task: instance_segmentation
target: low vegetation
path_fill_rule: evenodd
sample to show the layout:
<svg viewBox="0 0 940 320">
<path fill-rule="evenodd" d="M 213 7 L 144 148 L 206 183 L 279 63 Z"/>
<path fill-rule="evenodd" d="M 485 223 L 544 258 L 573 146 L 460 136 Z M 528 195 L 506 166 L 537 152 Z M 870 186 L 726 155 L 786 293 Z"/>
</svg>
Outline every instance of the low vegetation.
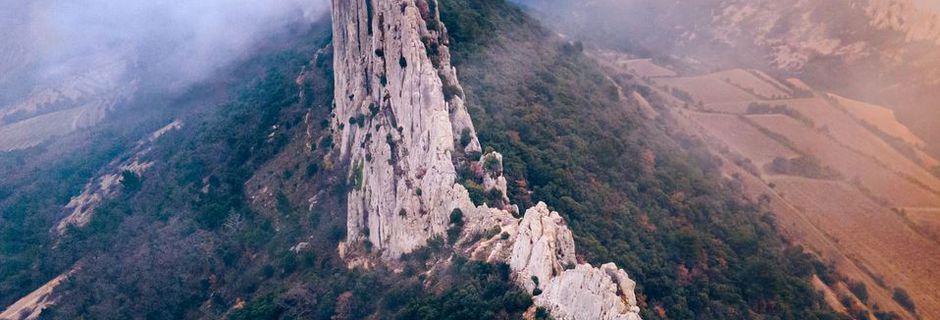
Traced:
<svg viewBox="0 0 940 320">
<path fill-rule="evenodd" d="M 892 294 L 892 299 L 896 301 L 900 305 L 912 313 L 916 313 L 916 308 L 915 304 L 910 296 L 907 291 L 902 288 L 895 288 Z"/>
<path fill-rule="evenodd" d="M 838 171 L 828 166 L 824 166 L 817 157 L 809 156 L 801 156 L 793 159 L 777 157 L 771 163 L 767 164 L 767 171 L 774 174 L 797 176 L 815 179 L 836 180 L 844 178 Z"/>
<path fill-rule="evenodd" d="M 4 223 L 0 223 L 4 264 L 0 264 L 0 299 L 6 304 L 77 264 L 83 266 L 56 291 L 58 303 L 42 314 L 46 319 L 148 318 L 157 319 L 209 318 L 214 319 L 360 319 L 370 317 L 385 319 L 517 319 L 533 303 L 529 294 L 513 287 L 507 267 L 454 258 L 447 268 L 435 269 L 434 281 L 428 282 L 426 261 L 449 260 L 443 239 L 437 239 L 405 261 L 405 271 L 401 275 L 381 267 L 369 271 L 349 270 L 336 251 L 337 243 L 345 238 L 345 192 L 364 183 L 359 164 L 335 163 L 325 156 L 332 146 L 328 127 L 319 123 L 329 118 L 332 95 L 331 56 L 322 54 L 311 61 L 312 54 L 328 43 L 328 25 L 320 25 L 279 50 L 248 62 L 228 85 L 233 93 L 226 103 L 192 110 L 181 117 L 188 125 L 157 143 L 151 153 L 155 165 L 143 176 L 125 171 L 121 194 L 100 206 L 86 227 L 69 229 L 56 248 L 48 251 L 55 239 L 46 238 L 63 203 L 95 173 L 95 169 L 119 155 L 126 145 L 115 144 L 98 158 L 78 157 L 73 162 L 61 164 L 21 193 L 8 193 L 5 184 L 0 189 Z M 311 141 L 318 141 L 311 154 L 304 153 L 308 124 L 303 120 L 308 113 L 314 121 Z M 306 100 L 299 100 L 296 79 L 301 69 L 307 72 Z M 258 204 L 266 194 L 254 189 L 256 178 L 271 191 L 270 207 Z M 464 224 L 461 211 L 452 213 L 452 227 L 457 231 Z M 300 203 L 317 194 L 316 205 Z M 362 115 L 347 124 L 360 125 Z M 48 193 L 36 192 L 34 187 L 47 188 Z M 28 222 L 9 226 L 6 221 Z M 128 136 L 144 136 L 146 130 Z"/>
<path fill-rule="evenodd" d="M 798 111 L 782 104 L 780 105 L 772 105 L 765 103 L 759 103 L 755 102 L 748 105 L 746 113 L 749 114 L 783 114 L 788 116 L 811 128 L 815 128 L 816 126 L 814 120 L 804 115 Z"/>
<path fill-rule="evenodd" d="M 863 303 L 868 303 L 869 295 L 868 290 L 865 284 L 861 282 L 852 281 L 848 283 L 848 287 L 851 292 Z"/>
<path fill-rule="evenodd" d="M 616 88 L 588 58 L 575 50 L 560 50 L 566 46 L 514 7 L 501 0 L 442 0 L 443 18 L 452 35 L 452 47 L 482 143 L 504 153 L 504 170 L 509 181 L 522 181 L 509 190 L 510 200 L 524 206 L 543 200 L 568 219 L 580 251 L 589 262 L 614 261 L 638 281 L 638 292 L 644 319 L 730 319 L 746 315 L 778 319 L 834 319 L 839 317 L 825 307 L 806 279 L 813 273 L 826 271 L 824 266 L 797 247 L 787 247 L 774 232 L 773 219 L 754 204 L 740 202 L 721 182 L 717 161 L 696 141 L 667 135 L 658 123 L 644 121 L 639 115 L 624 113 L 615 96 Z M 651 151 L 657 156 L 652 170 L 643 170 L 643 151 Z"/>
</svg>

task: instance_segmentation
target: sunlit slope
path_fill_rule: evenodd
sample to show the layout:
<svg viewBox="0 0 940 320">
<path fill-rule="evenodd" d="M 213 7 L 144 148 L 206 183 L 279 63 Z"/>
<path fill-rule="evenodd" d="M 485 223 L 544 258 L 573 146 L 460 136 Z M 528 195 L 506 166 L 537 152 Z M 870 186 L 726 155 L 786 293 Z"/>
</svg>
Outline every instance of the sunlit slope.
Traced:
<svg viewBox="0 0 940 320">
<path fill-rule="evenodd" d="M 834 265 L 844 279 L 825 280 L 823 291 L 834 297 L 851 296 L 854 306 L 842 305 L 841 299 L 827 301 L 839 303 L 832 308 L 850 313 L 863 309 L 873 316 L 878 312 L 894 312 L 907 319 L 940 317 L 940 296 L 932 285 L 940 282 L 940 243 L 936 234 L 940 213 L 940 179 L 930 172 L 938 161 L 925 153 L 923 140 L 898 121 L 890 109 L 814 90 L 797 79 L 780 81 L 760 72 L 738 69 L 707 74 L 651 77 L 646 71 L 665 67 L 650 67 L 655 62 L 624 56 L 619 59 L 627 61 L 644 61 L 642 68 L 606 63 L 610 73 L 616 77 L 626 75 L 645 80 L 658 92 L 672 97 L 664 99 L 681 121 L 676 122 L 677 130 L 685 130 L 702 138 L 723 161 L 723 170 L 728 178 L 737 182 L 745 194 L 774 213 L 782 233 L 791 240 L 806 246 Z M 892 298 L 896 289 L 903 289 L 914 299 L 916 312 L 908 311 Z M 856 297 L 848 287 L 852 282 L 866 285 L 869 297 Z"/>
</svg>

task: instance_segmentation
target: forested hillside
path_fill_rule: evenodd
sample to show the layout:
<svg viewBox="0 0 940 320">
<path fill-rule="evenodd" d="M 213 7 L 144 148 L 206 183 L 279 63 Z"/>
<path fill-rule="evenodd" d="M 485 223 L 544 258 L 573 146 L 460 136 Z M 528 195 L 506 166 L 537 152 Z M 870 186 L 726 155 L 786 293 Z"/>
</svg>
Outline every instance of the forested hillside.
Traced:
<svg viewBox="0 0 940 320">
<path fill-rule="evenodd" d="M 467 91 L 471 111 L 483 144 L 504 151 L 506 173 L 514 188 L 509 192 L 512 201 L 524 204 L 542 200 L 568 217 L 585 259 L 592 262 L 614 261 L 636 279 L 645 319 L 720 319 L 758 317 L 785 319 L 837 318 L 820 304 L 820 298 L 807 282 L 812 273 L 828 274 L 827 268 L 795 247 L 786 246 L 775 233 L 772 217 L 754 204 L 741 202 L 717 171 L 719 164 L 699 142 L 665 130 L 666 119 L 646 120 L 635 109 L 624 106 L 613 83 L 582 51 L 581 44 L 562 42 L 515 7 L 500 0 L 476 1 L 452 0 L 442 2 L 445 21 L 454 42 L 455 62 Z M 658 101 L 649 89 L 635 87 L 651 101 Z"/>
</svg>

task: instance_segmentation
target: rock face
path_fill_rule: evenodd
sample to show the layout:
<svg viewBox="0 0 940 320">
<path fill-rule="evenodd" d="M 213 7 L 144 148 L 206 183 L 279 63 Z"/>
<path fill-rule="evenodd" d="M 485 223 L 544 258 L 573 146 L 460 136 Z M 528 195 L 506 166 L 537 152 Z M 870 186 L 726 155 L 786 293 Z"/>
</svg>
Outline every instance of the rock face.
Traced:
<svg viewBox="0 0 940 320">
<path fill-rule="evenodd" d="M 183 125 L 182 121 L 176 120 L 152 133 L 147 137 L 138 141 L 130 153 L 121 156 L 109 163 L 106 172 L 88 182 L 84 187 L 81 194 L 73 197 L 63 208 L 66 214 L 59 222 L 55 228 L 60 235 L 65 233 L 69 226 L 82 227 L 89 223 L 95 210 L 97 210 L 100 204 L 115 197 L 121 189 L 124 171 L 131 172 L 137 175 L 143 175 L 154 163 L 145 159 L 153 147 L 153 143 L 169 132 L 179 130 Z"/>
<path fill-rule="evenodd" d="M 465 189 L 457 184 L 454 160 L 458 138 L 465 130 L 470 138 L 460 152 L 479 152 L 480 147 L 468 114 L 459 95 L 455 72 L 449 63 L 445 32 L 438 21 L 437 12 L 425 1 L 363 1 L 335 0 L 333 4 L 334 36 L 335 99 L 336 103 L 333 125 L 339 153 L 351 163 L 350 181 L 354 190 L 349 195 L 348 241 L 353 242 L 367 242 L 385 258 L 395 258 L 425 244 L 427 239 L 445 232 L 451 211 L 455 208 L 470 208 L 470 199 Z M 429 28 L 427 21 L 432 21 L 440 29 Z"/>
<path fill-rule="evenodd" d="M 535 303 L 548 309 L 556 319 L 605 319 L 640 320 L 639 310 L 634 292 L 635 282 L 629 279 L 626 273 L 618 268 L 613 263 L 603 264 L 600 268 L 595 268 L 588 264 L 582 264 L 571 270 L 566 270 L 560 275 L 554 278 L 545 286 L 542 294 L 535 297 Z"/>
<path fill-rule="evenodd" d="M 573 237 L 562 217 L 542 203 L 527 211 L 521 220 L 513 216 L 519 210 L 508 202 L 506 178 L 502 176 L 502 156 L 494 151 L 481 156 L 481 146 L 463 100 L 455 69 L 451 66 L 447 32 L 440 18 L 436 0 L 333 0 L 335 106 L 332 124 L 336 151 L 340 160 L 349 164 L 347 238 L 339 250 L 351 266 L 369 266 L 374 258 L 388 263 L 427 244 L 431 238 L 446 236 L 452 213 L 460 210 L 465 225 L 454 249 L 472 258 L 493 262 L 509 263 L 516 282 L 531 292 L 545 291 L 534 299 L 536 304 L 547 308 L 560 319 L 639 319 L 632 283 L 623 271 L 610 264 L 598 269 L 585 264 L 577 265 Z M 481 207 L 474 204 L 467 189 L 461 182 L 465 181 L 491 195 Z"/>
<path fill-rule="evenodd" d="M 27 320 L 38 319 L 42 312 L 47 308 L 53 305 L 55 301 L 52 295 L 53 290 L 69 277 L 72 271 L 70 271 L 55 278 L 9 306 L 0 313 L 0 319 L 10 319 Z"/>
<path fill-rule="evenodd" d="M 512 248 L 509 262 L 511 270 L 517 270 L 517 277 L 519 281 L 530 293 L 543 281 L 547 281 L 562 273 L 565 268 L 576 266 L 574 240 L 563 219 L 557 212 L 550 212 L 545 203 L 540 203 L 536 206 L 527 210 L 517 230 L 517 235 Z"/>
</svg>

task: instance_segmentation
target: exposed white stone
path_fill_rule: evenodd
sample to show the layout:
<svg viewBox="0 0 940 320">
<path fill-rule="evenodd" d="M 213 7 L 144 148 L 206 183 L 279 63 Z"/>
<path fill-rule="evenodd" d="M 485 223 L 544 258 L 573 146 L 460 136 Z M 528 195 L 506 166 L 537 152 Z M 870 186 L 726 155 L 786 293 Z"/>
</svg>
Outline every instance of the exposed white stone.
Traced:
<svg viewBox="0 0 940 320">
<path fill-rule="evenodd" d="M 415 1 L 372 1 L 371 8 L 363 1 L 335 1 L 333 6 L 336 86 L 335 96 L 336 106 L 333 125 L 340 154 L 351 163 L 350 179 L 355 186 L 348 199 L 348 241 L 353 242 L 369 242 L 384 258 L 396 258 L 426 244 L 427 240 L 435 236 L 443 236 L 447 228 L 450 212 L 455 208 L 465 209 L 465 214 L 475 213 L 466 190 L 457 183 L 453 156 L 457 134 L 468 128 L 474 140 L 467 147 L 479 148 L 469 116 L 459 96 L 445 101 L 443 80 L 456 87 L 456 76 L 450 65 L 446 39 L 438 30 L 428 30 L 426 20 Z M 436 65 L 431 59 L 426 44 L 437 47 Z"/>
<path fill-rule="evenodd" d="M 566 267 L 573 267 L 576 263 L 574 241 L 571 233 L 561 216 L 556 212 L 550 212 L 546 204 L 541 202 L 534 207 L 527 210 L 518 228 L 509 263 L 510 267 L 514 272 L 517 282 L 531 292 L 538 286 L 535 282 L 546 283 L 551 279 L 562 273 Z"/>
<path fill-rule="evenodd" d="M 125 154 L 109 163 L 105 173 L 93 179 L 86 184 L 80 194 L 72 197 L 62 210 L 66 212 L 66 217 L 61 219 L 54 229 L 61 235 L 67 230 L 68 226 L 83 227 L 91 220 L 94 212 L 103 201 L 113 198 L 120 190 L 121 183 L 123 179 L 122 175 L 125 170 L 142 176 L 154 163 L 143 159 L 152 149 L 152 144 L 166 134 L 172 131 L 182 129 L 182 121 L 176 120 L 138 141 L 127 157 Z"/>
<path fill-rule="evenodd" d="M 0 313 L 0 319 L 7 320 L 27 320 L 38 319 L 44 310 L 56 303 L 55 298 L 52 293 L 64 281 L 75 271 L 73 270 L 58 276 L 15 302 Z"/>
<path fill-rule="evenodd" d="M 529 209 L 521 220 L 512 216 L 519 208 L 508 203 L 506 178 L 502 176 L 502 155 L 492 152 L 473 162 L 460 158 L 462 154 L 480 153 L 482 149 L 462 98 L 463 92 L 450 61 L 446 32 L 429 0 L 367 0 L 333 0 L 335 107 L 332 125 L 338 156 L 350 165 L 349 180 L 353 190 L 348 194 L 347 241 L 340 244 L 339 251 L 350 267 L 370 267 L 373 263 L 367 256 L 377 255 L 387 263 L 426 244 L 434 237 L 446 237 L 452 211 L 459 208 L 463 214 L 463 229 L 454 249 L 473 259 L 509 264 L 517 283 L 531 292 L 536 288 L 533 276 L 539 279 L 539 288 L 553 292 L 536 297 L 536 303 L 547 307 L 560 319 L 639 319 L 622 317 L 637 315 L 632 283 L 623 271 L 609 264 L 600 270 L 586 265 L 565 272 L 577 264 L 573 237 L 563 218 L 543 203 Z M 504 193 L 500 209 L 473 205 L 467 190 L 458 181 L 457 166 L 467 166 L 482 182 L 485 190 L 497 189 Z M 598 318 L 566 317 L 581 312 Z M 429 20 L 434 20 L 438 30 L 428 30 Z M 562 288 L 557 286 L 576 283 L 578 287 Z M 592 303 L 581 301 L 577 296 L 593 299 Z M 487 169 L 486 159 L 496 162 Z"/>
<path fill-rule="evenodd" d="M 508 184 L 506 178 L 502 175 L 503 161 L 503 155 L 497 152 L 490 152 L 480 158 L 480 165 L 483 170 L 483 186 L 484 190 L 499 190 L 502 195 L 502 201 L 505 206 L 503 209 L 508 209 L 509 200 L 508 197 Z M 488 168 L 491 166 L 495 166 L 495 168 Z"/>
<path fill-rule="evenodd" d="M 595 268 L 588 264 L 580 264 L 576 268 L 565 271 L 560 275 L 551 279 L 548 283 L 543 285 L 543 292 L 534 298 L 535 305 L 548 309 L 555 319 L 564 320 L 588 320 L 599 319 L 640 320 L 639 310 L 634 292 L 635 282 L 629 279 L 624 271 L 619 269 L 612 263 L 603 264 L 600 268 Z"/>
</svg>

